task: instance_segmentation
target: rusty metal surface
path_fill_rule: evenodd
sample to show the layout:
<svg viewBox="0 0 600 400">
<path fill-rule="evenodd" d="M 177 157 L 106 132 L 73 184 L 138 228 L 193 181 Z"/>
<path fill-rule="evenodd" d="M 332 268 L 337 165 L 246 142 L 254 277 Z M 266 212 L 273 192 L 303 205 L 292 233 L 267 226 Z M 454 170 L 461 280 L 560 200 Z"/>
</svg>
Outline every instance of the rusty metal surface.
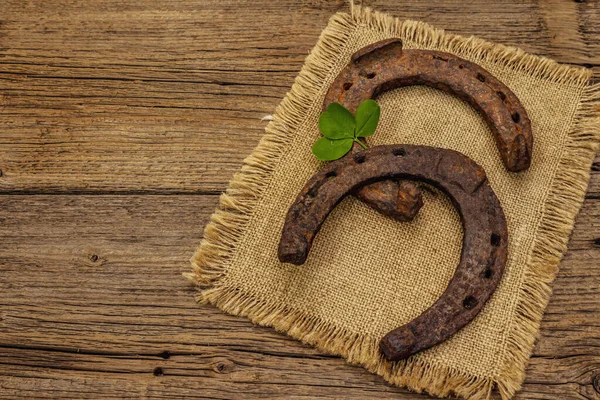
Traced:
<svg viewBox="0 0 600 400">
<path fill-rule="evenodd" d="M 388 360 L 402 359 L 444 341 L 474 318 L 494 291 L 501 279 L 507 256 L 507 230 L 505 218 L 498 200 L 488 182 L 484 170 L 463 154 L 450 150 L 424 146 L 404 145 L 376 146 L 332 162 L 316 173 L 301 191 L 287 214 L 278 250 L 279 260 L 300 265 L 306 260 L 313 240 L 327 216 L 345 195 L 368 183 L 394 178 L 428 182 L 447 194 L 460 214 L 464 230 L 463 245 L 460 262 L 446 290 L 434 304 L 415 319 L 387 334 L 380 342 L 380 349 Z"/>
<path fill-rule="evenodd" d="M 423 50 L 403 50 L 400 39 L 389 39 L 366 46 L 353 55 L 351 62 L 338 76 L 332 84 L 325 98 L 323 110 L 332 102 L 337 101 L 354 113 L 359 104 L 366 99 L 373 98 L 386 91 L 405 86 L 416 85 L 425 85 L 439 89 L 455 95 L 469 103 L 482 114 L 495 138 L 497 146 L 504 164 L 509 171 L 517 172 L 529 168 L 533 146 L 533 140 L 530 121 L 525 110 L 516 96 L 511 90 L 482 67 L 448 53 Z M 409 221 L 416 215 L 422 202 L 418 188 L 411 183 L 402 185 L 411 192 L 402 197 L 398 184 L 379 182 L 357 189 L 355 196 L 384 214 L 402 221 Z"/>
<path fill-rule="evenodd" d="M 362 186 L 353 191 L 353 195 L 377 211 L 387 216 L 402 222 L 407 222 L 413 220 L 423 205 L 423 199 L 421 191 L 415 182 L 402 180 L 384 180 Z M 362 147 L 354 142 L 352 151 L 344 157 L 351 157 L 358 152 L 364 151 Z M 367 142 L 364 138 L 362 142 Z"/>
<path fill-rule="evenodd" d="M 529 168 L 533 146 L 533 140 L 530 121 L 525 110 L 516 96 L 509 88 L 480 66 L 450 54 L 442 52 L 425 50 L 403 50 L 401 39 L 390 39 L 375 43 L 360 50 L 352 56 L 351 62 L 338 76 L 329 89 L 324 102 L 325 107 L 333 101 L 337 101 L 353 112 L 363 100 L 373 98 L 382 93 L 400 87 L 414 85 L 425 85 L 439 89 L 455 95 L 469 103 L 482 114 L 495 137 L 497 146 L 504 164 L 509 171 L 517 172 Z"/>
</svg>

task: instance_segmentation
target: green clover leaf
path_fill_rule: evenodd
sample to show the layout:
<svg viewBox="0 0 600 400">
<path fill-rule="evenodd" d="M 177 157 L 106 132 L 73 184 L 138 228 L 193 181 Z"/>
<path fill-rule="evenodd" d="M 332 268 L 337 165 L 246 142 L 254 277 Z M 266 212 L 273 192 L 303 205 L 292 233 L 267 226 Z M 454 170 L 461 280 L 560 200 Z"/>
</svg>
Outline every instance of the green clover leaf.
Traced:
<svg viewBox="0 0 600 400">
<path fill-rule="evenodd" d="M 356 137 L 367 137 L 372 135 L 375 131 L 379 121 L 380 115 L 380 108 L 374 100 L 368 99 L 361 103 L 356 112 L 355 120 L 356 122 Z"/>
<path fill-rule="evenodd" d="M 330 139 L 326 137 L 322 137 L 314 143 L 312 147 L 312 152 L 319 160 L 324 161 L 329 161 L 338 159 L 345 155 L 352 147 L 354 141 L 353 138 L 347 138 L 335 140 Z"/>
<path fill-rule="evenodd" d="M 339 103 L 334 102 L 329 105 L 326 111 L 321 114 L 319 120 L 319 128 L 323 136 L 313 144 L 312 149 L 313 154 L 320 160 L 325 161 L 335 160 L 341 158 L 351 150 L 354 142 L 366 149 L 368 147 L 358 138 L 371 136 L 375 131 L 379 121 L 380 115 L 380 108 L 374 100 L 369 99 L 362 102 L 357 109 L 355 117 L 348 110 Z"/>
<path fill-rule="evenodd" d="M 320 115 L 319 122 L 319 128 L 324 137 L 334 140 L 339 139 L 352 138 L 354 137 L 355 125 L 355 120 L 353 115 L 344 107 L 338 103 L 334 102 L 328 106 L 327 110 Z"/>
</svg>

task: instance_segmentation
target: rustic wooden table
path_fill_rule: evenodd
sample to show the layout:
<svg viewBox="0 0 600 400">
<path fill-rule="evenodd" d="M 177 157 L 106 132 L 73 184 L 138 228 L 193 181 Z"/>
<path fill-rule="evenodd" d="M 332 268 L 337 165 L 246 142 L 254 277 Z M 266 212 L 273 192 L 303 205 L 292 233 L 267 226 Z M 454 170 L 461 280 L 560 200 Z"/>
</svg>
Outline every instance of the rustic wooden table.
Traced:
<svg viewBox="0 0 600 400">
<path fill-rule="evenodd" d="M 125 2 L 121 0 L 43 1 L 3 0 L 0 4 L 0 398 L 9 398 L 276 398 L 371 398 L 424 399 L 429 397 L 387 385 L 381 378 L 264 328 L 255 327 L 245 319 L 228 316 L 211 307 L 198 307 L 193 300 L 194 291 L 182 277 L 208 218 L 229 179 L 257 143 L 266 124 L 260 118 L 272 112 L 290 86 L 331 14 L 347 8 L 344 1 L 306 0 L 296 1 L 186 0 Z M 588 193 L 554 287 L 554 291 L 519 399 L 600 399 L 600 161 L 598 157 Z M 380 1 L 367 4 L 402 18 L 420 19 L 463 35 L 473 34 L 563 62 L 588 66 L 600 74 L 600 4 L 596 1 Z"/>
</svg>

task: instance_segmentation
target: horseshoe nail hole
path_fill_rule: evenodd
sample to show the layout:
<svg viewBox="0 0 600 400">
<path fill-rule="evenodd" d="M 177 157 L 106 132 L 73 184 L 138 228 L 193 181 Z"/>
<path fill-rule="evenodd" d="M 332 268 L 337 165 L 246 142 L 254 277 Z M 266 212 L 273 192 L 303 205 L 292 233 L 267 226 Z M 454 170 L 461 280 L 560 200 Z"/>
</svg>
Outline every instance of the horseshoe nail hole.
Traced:
<svg viewBox="0 0 600 400">
<path fill-rule="evenodd" d="M 493 233 L 490 238 L 490 242 L 492 245 L 496 247 L 500 246 L 501 242 L 501 238 L 498 234 L 494 233 Z"/>
<path fill-rule="evenodd" d="M 392 153 L 394 156 L 398 156 L 402 157 L 406 155 L 406 152 L 404 148 L 397 148 L 399 149 L 394 149 L 393 148 Z"/>
<path fill-rule="evenodd" d="M 466 309 L 473 309 L 478 303 L 477 299 L 476 298 L 472 296 L 469 296 L 465 298 L 463 302 L 463 307 Z"/>
<path fill-rule="evenodd" d="M 353 156 L 353 160 L 357 163 L 359 164 L 363 163 L 366 159 L 366 156 L 364 154 L 358 153 Z"/>
<path fill-rule="evenodd" d="M 372 79 L 377 75 L 374 73 L 367 73 L 366 76 L 367 79 Z"/>
<path fill-rule="evenodd" d="M 484 276 L 486 279 L 490 279 L 493 275 L 493 271 L 491 267 L 488 267 L 485 269 Z"/>
<path fill-rule="evenodd" d="M 164 372 L 162 368 L 160 367 L 156 367 L 153 372 L 153 375 L 156 376 L 163 376 L 164 374 Z"/>
<path fill-rule="evenodd" d="M 460 69 L 464 69 L 464 65 L 463 64 L 459 64 L 458 68 Z"/>
<path fill-rule="evenodd" d="M 314 186 L 308 191 L 307 196 L 310 197 L 316 197 L 318 190 L 318 186 Z"/>
<path fill-rule="evenodd" d="M 301 212 L 300 208 L 296 208 L 292 211 L 293 219 L 297 219 L 299 216 Z"/>
<path fill-rule="evenodd" d="M 482 82 L 485 82 L 485 77 L 480 73 L 477 74 L 477 79 Z"/>
<path fill-rule="evenodd" d="M 449 60 L 440 56 L 435 55 L 434 54 L 433 59 L 435 59 L 447 62 Z"/>
<path fill-rule="evenodd" d="M 324 175 L 328 178 L 332 178 L 337 176 L 337 172 L 335 171 L 331 171 L 325 174 L 327 175 Z"/>
<path fill-rule="evenodd" d="M 520 114 L 517 112 L 516 112 L 512 114 L 512 120 L 516 123 L 518 123 L 520 120 Z"/>
<path fill-rule="evenodd" d="M 497 94 L 500 99 L 504 101 L 506 100 L 506 95 L 505 93 L 501 91 L 497 91 Z"/>
<path fill-rule="evenodd" d="M 353 83 L 351 82 L 346 82 L 345 84 L 344 82 L 343 88 L 346 92 L 347 91 L 353 86 Z"/>
</svg>

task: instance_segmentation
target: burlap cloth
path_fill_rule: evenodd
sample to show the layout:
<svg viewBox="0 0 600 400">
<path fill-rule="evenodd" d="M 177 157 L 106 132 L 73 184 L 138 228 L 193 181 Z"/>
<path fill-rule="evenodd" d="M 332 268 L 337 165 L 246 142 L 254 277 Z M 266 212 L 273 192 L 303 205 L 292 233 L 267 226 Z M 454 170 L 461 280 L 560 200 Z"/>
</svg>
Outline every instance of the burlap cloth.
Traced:
<svg viewBox="0 0 600 400">
<path fill-rule="evenodd" d="M 234 315 L 241 315 L 367 368 L 394 384 L 440 396 L 454 393 L 467 398 L 488 398 L 495 385 L 504 398 L 509 398 L 519 389 L 559 263 L 586 190 L 599 129 L 600 96 L 597 87 L 588 86 L 590 71 L 566 66 L 507 47 L 449 34 L 420 22 L 403 21 L 356 6 L 349 13 L 334 14 L 289 92 L 278 108 L 262 139 L 233 180 L 207 227 L 200 247 L 193 259 L 194 272 L 186 275 L 201 287 L 198 298 Z M 523 173 L 508 173 L 503 166 L 492 135 L 482 117 L 466 103 L 447 93 L 422 86 L 398 89 L 377 98 L 382 110 L 380 126 L 369 140 L 371 145 L 407 143 L 450 148 L 464 153 L 483 166 L 506 214 L 509 231 L 509 255 L 505 274 L 497 291 L 476 319 L 444 343 L 401 362 L 391 363 L 380 358 L 377 343 L 385 333 L 419 315 L 443 293 L 458 263 L 462 244 L 462 231 L 459 216 L 445 196 L 433 190 L 424 189 L 425 205 L 412 223 L 401 223 L 382 216 L 352 197 L 345 199 L 327 219 L 314 243 L 307 262 L 302 267 L 278 262 L 277 247 L 286 212 L 301 188 L 321 165 L 311 153 L 311 145 L 320 135 L 317 122 L 327 88 L 355 51 L 370 43 L 392 37 L 402 38 L 405 47 L 447 51 L 483 66 L 515 92 L 530 115 L 535 140 L 532 165 Z"/>
</svg>

